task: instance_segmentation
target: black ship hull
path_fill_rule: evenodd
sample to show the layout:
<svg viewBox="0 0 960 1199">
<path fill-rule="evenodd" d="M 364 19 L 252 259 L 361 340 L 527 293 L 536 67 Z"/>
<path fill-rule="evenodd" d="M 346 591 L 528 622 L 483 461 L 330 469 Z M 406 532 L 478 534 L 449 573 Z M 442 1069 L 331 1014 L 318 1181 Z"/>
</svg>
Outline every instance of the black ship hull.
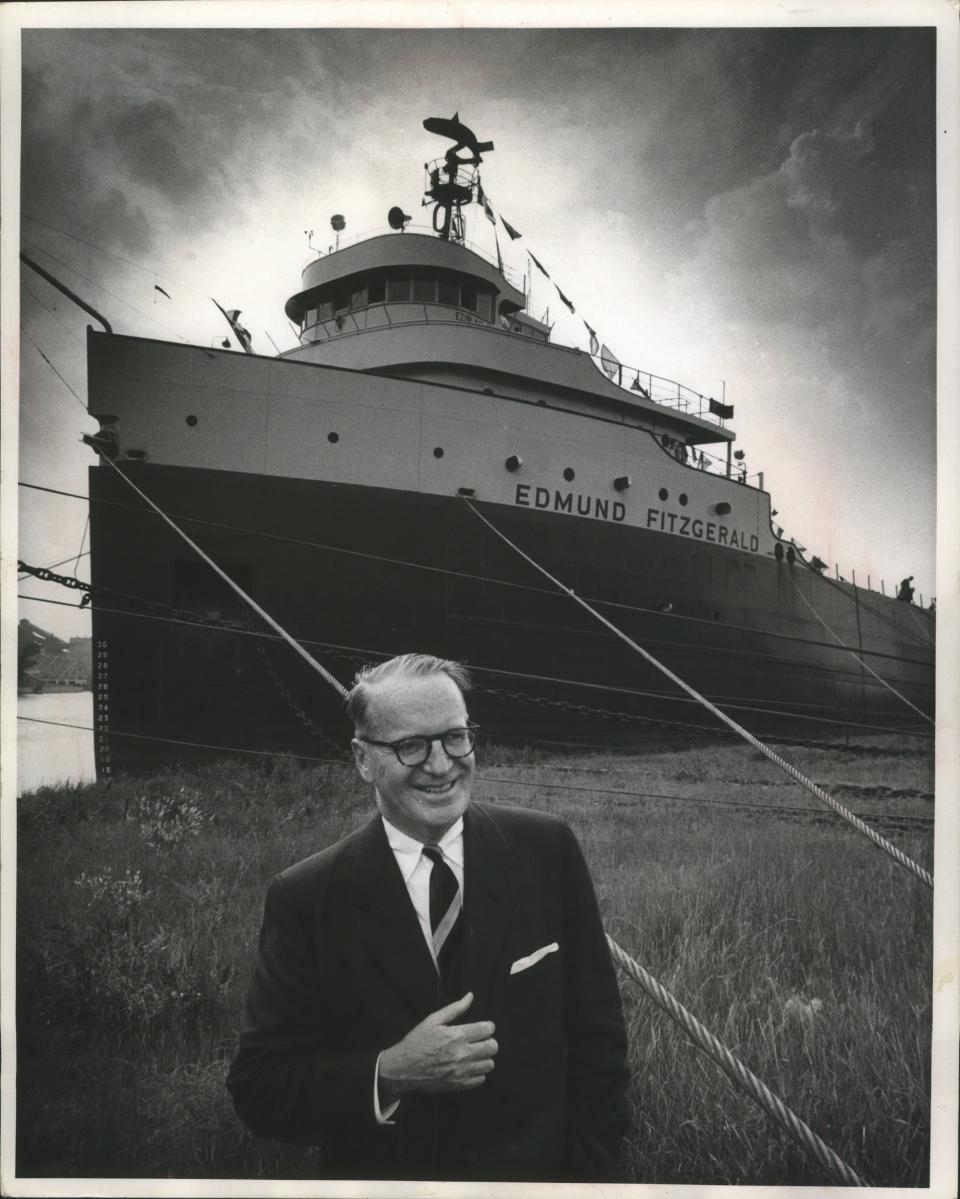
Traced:
<svg viewBox="0 0 960 1199">
<path fill-rule="evenodd" d="M 347 686 L 359 664 L 413 649 L 463 659 L 476 671 L 471 713 L 493 737 L 507 741 L 638 742 L 650 728 L 721 728 L 716 718 L 535 571 L 483 524 L 460 497 L 125 461 L 122 469 L 264 608 Z M 820 576 L 803 566 L 599 520 L 498 504 L 481 504 L 483 513 L 515 543 L 673 671 L 746 727 L 758 732 L 835 738 L 851 731 L 931 729 L 916 710 L 933 714 L 933 618 L 926 612 Z M 351 736 L 336 692 L 267 628 L 112 470 L 103 465 L 90 471 L 98 770 L 227 752 L 284 751 L 323 759 Z"/>
</svg>

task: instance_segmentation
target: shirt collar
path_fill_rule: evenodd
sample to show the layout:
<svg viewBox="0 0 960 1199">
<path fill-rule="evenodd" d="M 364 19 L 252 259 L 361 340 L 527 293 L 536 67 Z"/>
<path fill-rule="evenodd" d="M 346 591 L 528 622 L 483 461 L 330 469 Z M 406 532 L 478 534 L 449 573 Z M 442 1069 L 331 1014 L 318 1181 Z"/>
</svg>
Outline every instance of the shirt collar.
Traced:
<svg viewBox="0 0 960 1199">
<path fill-rule="evenodd" d="M 402 832 L 381 815 L 382 821 L 389 845 L 396 858 L 405 882 L 407 882 L 421 859 L 423 843 Z M 462 815 L 437 843 L 446 857 L 462 868 L 464 860 L 463 839 L 463 820 Z"/>
</svg>

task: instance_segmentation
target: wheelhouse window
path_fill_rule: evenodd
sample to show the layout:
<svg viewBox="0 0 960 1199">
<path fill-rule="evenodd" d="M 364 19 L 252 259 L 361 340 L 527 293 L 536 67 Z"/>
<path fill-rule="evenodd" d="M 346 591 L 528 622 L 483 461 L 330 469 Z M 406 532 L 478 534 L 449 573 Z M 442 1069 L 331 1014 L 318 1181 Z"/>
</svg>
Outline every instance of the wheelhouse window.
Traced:
<svg viewBox="0 0 960 1199">
<path fill-rule="evenodd" d="M 437 283 L 435 278 L 424 275 L 416 275 L 412 281 L 412 298 L 416 301 L 434 302 L 436 298 Z"/>
<path fill-rule="evenodd" d="M 408 277 L 398 279 L 388 279 L 386 286 L 386 297 L 388 301 L 401 301 L 410 300 L 411 296 L 411 281 Z"/>
<path fill-rule="evenodd" d="M 438 282 L 438 299 L 439 303 L 447 306 L 455 307 L 459 305 L 459 298 L 460 290 L 459 283 L 455 280 L 443 279 L 442 277 Z"/>
<path fill-rule="evenodd" d="M 312 297 L 313 305 L 304 311 L 303 328 L 330 320 L 335 316 L 385 302 L 400 302 L 411 301 L 428 304 L 438 304 L 448 308 L 461 308 L 477 314 L 486 322 L 495 320 L 495 292 L 469 279 L 420 270 L 406 275 L 391 276 L 386 273 L 371 274 L 341 282 L 329 288 L 324 299 Z"/>
</svg>

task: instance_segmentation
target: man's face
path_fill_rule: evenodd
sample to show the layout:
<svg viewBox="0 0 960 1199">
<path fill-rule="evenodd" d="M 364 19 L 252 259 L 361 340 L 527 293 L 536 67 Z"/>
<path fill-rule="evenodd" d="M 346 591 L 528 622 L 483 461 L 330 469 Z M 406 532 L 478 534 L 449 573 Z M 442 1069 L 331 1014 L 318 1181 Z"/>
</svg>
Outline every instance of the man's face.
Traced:
<svg viewBox="0 0 960 1199">
<path fill-rule="evenodd" d="M 439 741 L 432 742 L 429 758 L 417 767 L 403 766 L 392 749 L 375 746 L 354 738 L 352 747 L 360 776 L 375 787 L 378 807 L 384 817 L 399 830 L 424 843 L 437 841 L 464 812 L 470 803 L 475 767 L 473 752 L 464 758 L 450 759 Z M 467 725 L 468 718 L 463 696 L 454 681 L 444 674 L 422 677 L 398 676 L 371 689 L 365 735 L 377 740 L 393 742 L 409 736 L 430 736 Z"/>
</svg>

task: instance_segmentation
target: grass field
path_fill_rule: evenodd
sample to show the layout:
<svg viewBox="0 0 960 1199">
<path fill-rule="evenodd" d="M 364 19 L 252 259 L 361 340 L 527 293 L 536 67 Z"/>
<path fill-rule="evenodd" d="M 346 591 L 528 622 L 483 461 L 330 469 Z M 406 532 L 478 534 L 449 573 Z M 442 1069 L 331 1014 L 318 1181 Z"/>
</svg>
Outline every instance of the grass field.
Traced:
<svg viewBox="0 0 960 1199">
<path fill-rule="evenodd" d="M 750 748 L 718 743 L 695 748 L 660 744 L 634 755 L 586 754 L 555 756 L 491 747 L 479 758 L 477 798 L 551 810 L 571 822 L 589 858 L 608 931 L 870 1184 L 925 1186 L 929 1159 L 931 896 L 929 890 Z M 285 758 L 264 764 L 230 761 L 137 779 L 32 793 L 19 801 L 18 920 L 18 1174 L 73 1177 L 312 1178 L 314 1155 L 253 1138 L 237 1122 L 222 1083 L 234 1044 L 267 882 L 276 871 L 357 827 L 370 814 L 371 799 L 348 766 L 337 763 L 305 769 Z M 627 1145 L 628 1166 L 636 1182 L 821 1185 L 830 1180 L 626 978 L 622 984 L 631 1045 L 633 1123 Z M 881 740 L 872 754 L 792 748 L 790 759 L 866 819 L 933 815 L 932 755 Z M 901 849 L 932 870 L 932 830 L 884 831 Z M 811 1020 L 797 1019 L 794 999 L 823 1002 Z"/>
</svg>

